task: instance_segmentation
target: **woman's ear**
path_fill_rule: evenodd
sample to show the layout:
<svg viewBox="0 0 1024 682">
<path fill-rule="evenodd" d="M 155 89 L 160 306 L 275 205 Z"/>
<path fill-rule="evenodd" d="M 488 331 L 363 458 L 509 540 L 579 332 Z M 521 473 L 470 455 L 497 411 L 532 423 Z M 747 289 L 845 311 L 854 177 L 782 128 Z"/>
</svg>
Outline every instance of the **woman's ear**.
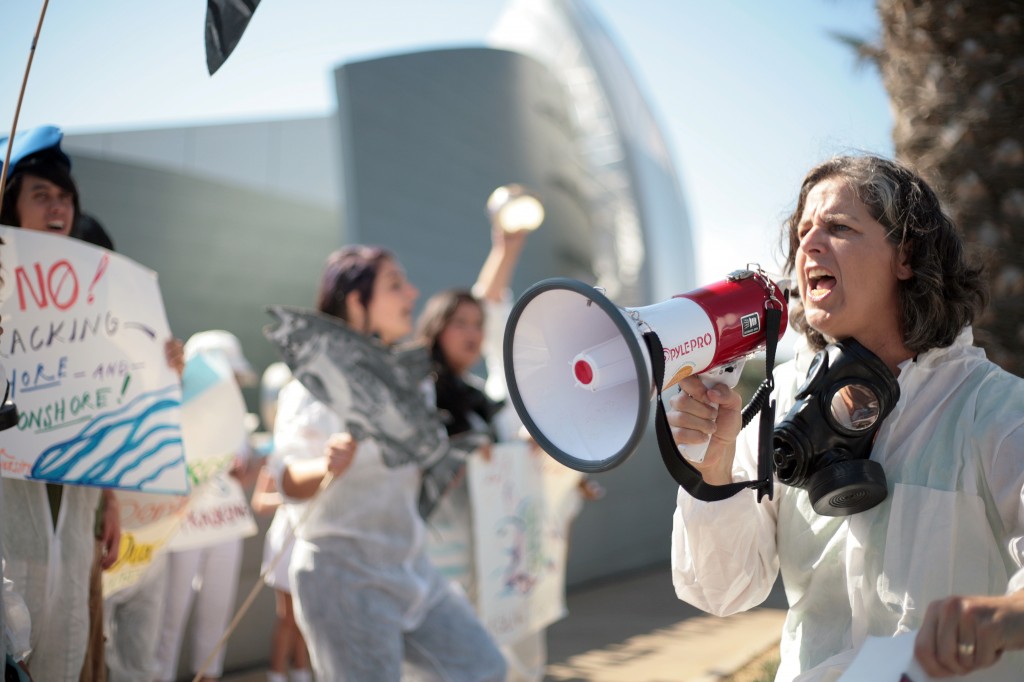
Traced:
<svg viewBox="0 0 1024 682">
<path fill-rule="evenodd" d="M 345 303 L 346 319 L 350 326 L 357 330 L 362 330 L 366 325 L 366 310 L 360 300 L 360 296 L 358 291 L 353 290 L 346 294 L 345 299 Z"/>
<path fill-rule="evenodd" d="M 911 279 L 914 273 L 910 264 L 910 247 L 905 245 L 898 248 L 896 255 L 895 268 L 895 272 L 897 279 L 902 281 Z"/>
</svg>

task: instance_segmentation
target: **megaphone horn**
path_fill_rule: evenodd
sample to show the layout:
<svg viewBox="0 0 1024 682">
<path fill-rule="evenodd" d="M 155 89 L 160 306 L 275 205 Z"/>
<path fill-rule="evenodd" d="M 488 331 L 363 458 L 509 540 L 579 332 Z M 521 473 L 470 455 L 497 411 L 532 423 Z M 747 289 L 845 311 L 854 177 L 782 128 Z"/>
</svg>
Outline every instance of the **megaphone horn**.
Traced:
<svg viewBox="0 0 1024 682">
<path fill-rule="evenodd" d="M 735 387 L 745 359 L 766 346 L 765 309 L 772 306 L 783 311 L 779 338 L 785 331 L 786 297 L 781 288 L 758 270 L 739 270 L 719 282 L 644 308 L 619 308 L 594 287 L 570 278 L 552 278 L 531 286 L 513 306 L 505 332 L 503 350 L 509 396 L 526 429 L 546 452 L 559 462 L 577 471 L 596 472 L 616 467 L 635 451 L 646 427 L 652 399 L 690 375 L 700 375 L 707 386 L 722 382 Z M 664 384 L 656 387 L 649 352 L 643 336 L 645 332 L 655 332 L 663 347 Z M 702 461 L 707 445 L 680 446 L 680 451 L 691 461 Z"/>
</svg>

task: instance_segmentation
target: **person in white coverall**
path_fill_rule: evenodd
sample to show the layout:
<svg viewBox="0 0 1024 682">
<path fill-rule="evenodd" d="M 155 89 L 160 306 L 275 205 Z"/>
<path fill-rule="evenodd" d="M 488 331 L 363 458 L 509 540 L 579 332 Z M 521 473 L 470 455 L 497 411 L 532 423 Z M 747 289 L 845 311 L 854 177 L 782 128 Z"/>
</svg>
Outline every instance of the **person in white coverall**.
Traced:
<svg viewBox="0 0 1024 682">
<path fill-rule="evenodd" d="M 189 613 L 194 603 L 196 612 L 192 630 L 192 670 L 197 673 L 219 643 L 233 614 L 243 547 L 243 538 L 236 538 L 203 547 L 169 552 L 167 558 L 163 612 L 156 650 L 157 680 L 169 682 L 177 678 L 178 661 Z M 228 363 L 240 386 L 254 385 L 256 381 L 256 373 L 244 355 L 238 340 L 233 334 L 223 330 L 209 330 L 193 334 L 184 345 L 185 362 L 203 354 L 216 354 Z M 220 679 L 226 647 L 221 646 L 204 673 L 204 680 Z M 237 453 L 231 475 L 245 476 L 250 461 L 247 444 L 243 444 L 243 450 Z M 241 429 L 238 424 L 224 427 Z"/>
<path fill-rule="evenodd" d="M 835 340 L 853 338 L 877 356 L 897 378 L 901 397 L 876 434 L 870 458 L 883 467 L 889 495 L 878 506 L 847 516 L 820 516 L 812 509 L 806 489 L 776 483 L 774 499 L 760 504 L 749 490 L 722 501 L 702 503 L 680 489 L 672 537 L 673 578 L 678 597 L 715 615 L 728 615 L 760 604 L 781 572 L 790 607 L 782 634 L 779 680 L 835 680 L 846 669 L 866 637 L 915 632 L 915 658 L 928 675 L 942 677 L 982 671 L 970 680 L 1020 680 L 1024 674 L 1024 427 L 1024 381 L 996 367 L 973 342 L 971 324 L 981 313 L 986 297 L 979 270 L 966 263 L 962 239 L 931 188 L 909 168 L 874 156 L 835 157 L 811 170 L 803 182 L 795 211 L 784 226 L 788 267 L 799 287 L 800 304 L 792 312 L 794 327 L 805 335 L 794 360 L 776 369 L 779 419 L 788 413 L 814 351 Z M 693 376 L 671 400 L 669 419 L 677 443 L 710 442 L 704 462 L 695 465 L 709 485 L 755 478 L 757 423 L 740 432 L 740 396 L 722 384 L 708 390 Z"/>
<path fill-rule="evenodd" d="M 370 437 L 357 442 L 344 428 L 345 421 L 295 380 L 284 387 L 279 395 L 272 459 L 296 532 L 289 573 L 296 619 L 306 640 L 316 680 L 370 682 L 401 679 L 404 664 L 421 679 L 497 682 L 506 678 L 504 660 L 463 595 L 456 593 L 429 562 L 425 551 L 426 529 L 418 510 L 421 470 L 417 461 L 386 463 L 385 445 Z M 320 284 L 317 310 L 340 319 L 356 331 L 376 337 L 384 345 L 394 344 L 412 331 L 412 313 L 417 293 L 392 253 L 380 247 L 348 246 L 329 256 Z M 317 491 L 328 472 L 335 477 L 323 490 Z"/>
</svg>

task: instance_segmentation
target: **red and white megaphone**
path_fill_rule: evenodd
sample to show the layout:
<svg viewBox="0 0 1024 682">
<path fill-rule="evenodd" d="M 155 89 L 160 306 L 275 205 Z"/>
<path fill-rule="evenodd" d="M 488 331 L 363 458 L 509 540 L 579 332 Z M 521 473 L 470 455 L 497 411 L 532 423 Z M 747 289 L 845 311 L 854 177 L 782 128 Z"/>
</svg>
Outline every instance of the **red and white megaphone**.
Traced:
<svg viewBox="0 0 1024 682">
<path fill-rule="evenodd" d="M 759 270 L 737 270 L 724 280 L 651 306 L 620 309 L 594 287 L 568 278 L 547 279 L 529 288 L 513 307 L 505 332 L 503 352 L 509 395 L 527 430 L 546 452 L 565 466 L 584 472 L 603 471 L 617 466 L 635 451 L 647 425 L 651 400 L 689 375 L 699 375 L 707 386 L 719 383 L 736 386 L 745 359 L 767 346 L 766 309 L 780 310 L 779 339 L 786 329 L 786 292 Z M 664 360 L 664 385 L 657 387 L 644 334 L 652 332 L 660 339 Z M 680 452 L 691 461 L 702 462 L 707 444 L 696 446 L 680 446 Z"/>
</svg>

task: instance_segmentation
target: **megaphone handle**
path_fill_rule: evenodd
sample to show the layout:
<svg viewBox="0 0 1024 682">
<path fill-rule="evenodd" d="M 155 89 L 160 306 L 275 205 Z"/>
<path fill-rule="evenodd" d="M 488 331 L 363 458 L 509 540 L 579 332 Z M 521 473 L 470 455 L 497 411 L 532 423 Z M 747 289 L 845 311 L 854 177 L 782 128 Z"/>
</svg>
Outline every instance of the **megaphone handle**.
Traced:
<svg viewBox="0 0 1024 682">
<path fill-rule="evenodd" d="M 698 375 L 705 387 L 710 388 L 719 384 L 726 384 L 731 390 L 738 384 L 746 358 L 739 358 L 731 363 L 715 368 L 707 372 Z M 708 446 L 708 442 L 698 444 L 679 444 L 677 447 L 681 455 L 691 462 L 703 462 Z"/>
<path fill-rule="evenodd" d="M 677 446 L 672 437 L 664 403 L 659 395 L 657 402 L 657 410 L 655 430 L 661 455 L 666 468 L 679 485 L 695 498 L 705 501 L 715 501 L 728 498 L 757 483 L 745 482 L 738 482 L 722 485 L 713 485 L 705 483 L 701 475 L 691 464 L 678 454 Z M 655 332 L 646 332 L 644 338 L 652 359 L 652 368 L 658 385 L 663 385 L 664 367 L 662 345 Z"/>
</svg>

